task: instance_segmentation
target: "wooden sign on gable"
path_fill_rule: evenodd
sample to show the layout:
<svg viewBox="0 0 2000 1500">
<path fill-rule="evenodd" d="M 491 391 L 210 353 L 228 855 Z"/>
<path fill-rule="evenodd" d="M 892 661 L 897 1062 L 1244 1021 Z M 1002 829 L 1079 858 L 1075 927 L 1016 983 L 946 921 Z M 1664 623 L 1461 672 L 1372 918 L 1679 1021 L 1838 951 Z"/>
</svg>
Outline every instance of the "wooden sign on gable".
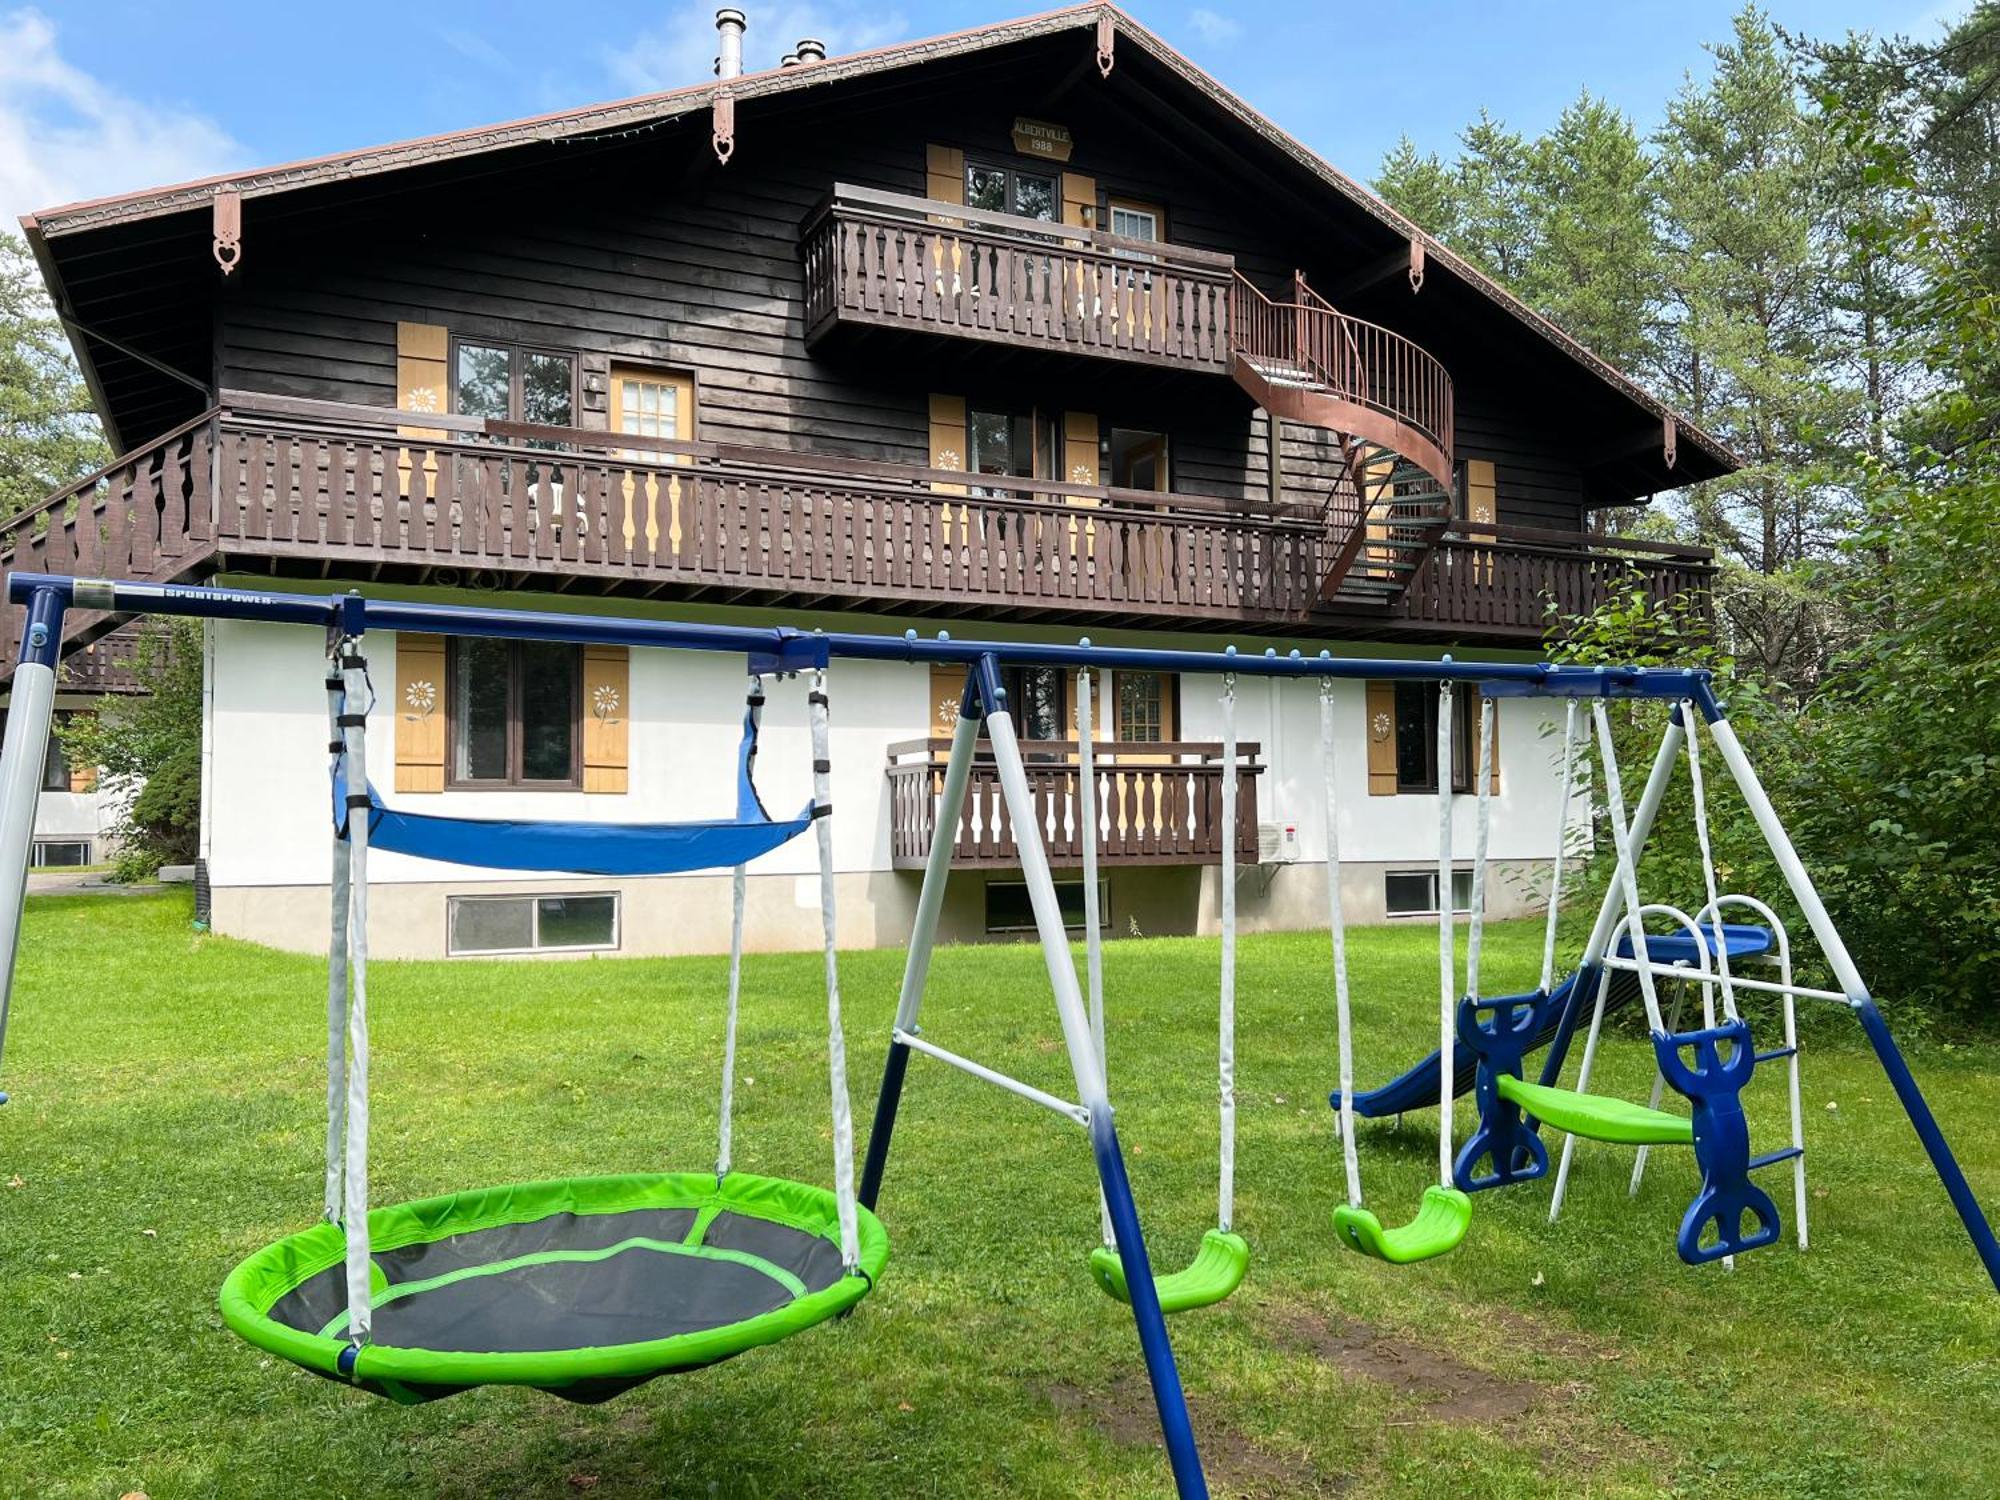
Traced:
<svg viewBox="0 0 2000 1500">
<path fill-rule="evenodd" d="M 1025 155 L 1039 156 L 1058 162 L 1067 162 L 1071 156 L 1073 141 L 1067 126 L 1017 116 L 1012 129 L 1012 140 L 1016 150 Z"/>
</svg>

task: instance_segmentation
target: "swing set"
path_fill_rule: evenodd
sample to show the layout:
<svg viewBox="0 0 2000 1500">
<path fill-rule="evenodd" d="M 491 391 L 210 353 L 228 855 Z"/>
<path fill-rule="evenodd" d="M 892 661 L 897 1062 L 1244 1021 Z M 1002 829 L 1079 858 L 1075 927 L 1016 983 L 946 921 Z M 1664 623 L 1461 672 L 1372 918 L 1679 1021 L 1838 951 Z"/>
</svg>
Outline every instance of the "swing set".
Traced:
<svg viewBox="0 0 2000 1500">
<path fill-rule="evenodd" d="M 1250 1246 L 1234 1226 L 1238 677 L 1318 681 L 1326 804 L 1327 874 L 1346 1202 L 1333 1212 L 1339 1242 L 1391 1264 L 1430 1260 L 1466 1239 L 1472 1193 L 1548 1174 L 1544 1122 L 1566 1133 L 1550 1214 L 1559 1213 L 1576 1137 L 1636 1146 L 1635 1189 L 1651 1145 L 1691 1146 L 1702 1179 L 1677 1237 L 1684 1260 L 1727 1260 L 1778 1238 L 1777 1209 L 1749 1174 L 1790 1162 L 1800 1247 L 1806 1242 L 1794 998 L 1844 1004 L 1858 1019 L 1997 1290 L 2000 1245 L 1701 671 L 1160 650 L 823 633 L 13 573 L 7 597 L 28 611 L 0 757 L 0 1039 L 3 1043 L 65 614 L 72 609 L 296 624 L 326 635 L 333 868 L 328 995 L 328 1123 L 323 1221 L 251 1255 L 224 1283 L 224 1321 L 248 1341 L 328 1378 L 409 1403 L 485 1383 L 532 1385 L 573 1400 L 601 1400 L 642 1381 L 722 1360 L 849 1312 L 879 1281 L 890 1247 L 876 1213 L 911 1057 L 922 1055 L 1043 1106 L 1085 1130 L 1099 1179 L 1101 1243 L 1087 1258 L 1097 1284 L 1131 1311 L 1180 1497 L 1208 1495 L 1164 1316 L 1222 1302 L 1245 1280 Z M 368 1204 L 367 916 L 369 850 L 490 867 L 641 875 L 731 869 L 734 912 L 715 1168 L 484 1188 L 385 1209 Z M 706 822 L 638 825 L 500 822 L 416 814 L 387 805 L 366 781 L 371 629 L 739 654 L 748 663 L 735 816 Z M 1183 1270 L 1154 1275 L 1108 1096 L 1091 701 L 1096 674 L 1118 669 L 1213 675 L 1221 680 L 1223 843 L 1218 1031 L 1219 1181 L 1216 1223 Z M 1439 690 L 1439 765 L 1450 765 L 1452 694 L 1461 683 L 1481 690 L 1478 813 L 1465 983 L 1457 983 L 1454 920 L 1439 915 L 1439 1050 L 1378 1090 L 1356 1093 L 1340 863 L 1334 690 L 1341 681 L 1425 682 Z M 834 921 L 828 673 L 834 659 L 960 667 L 965 675 L 859 1185 L 855 1178 Z M 731 1103 L 742 964 L 745 865 L 810 829 L 817 835 L 834 1165 L 832 1190 L 731 1169 Z M 983 752 L 996 767 L 1075 1087 L 1069 1100 L 938 1045 L 920 1026 L 933 949 L 972 766 Z M 1510 696 L 1566 702 L 1563 793 L 1540 986 L 1533 994 L 1485 999 L 1478 988 L 1496 702 Z M 1789 938 L 1768 905 L 1719 891 L 1703 821 L 1704 904 L 1696 914 L 1641 900 L 1638 862 L 1684 748 L 1699 821 L 1705 817 L 1697 727 L 1719 750 L 1840 990 L 1795 983 Z M 1031 789 L 1003 679 L 1006 665 L 1077 672 L 1087 963 L 1080 984 L 1045 845 L 1048 810 Z M 1596 729 L 1617 868 L 1577 970 L 1554 984 L 1555 919 L 1583 705 Z M 1437 1106 L 1439 1175 L 1411 1222 L 1387 1228 L 1362 1204 L 1357 1120 Z M 806 677 L 814 797 L 794 818 L 772 819 L 753 782 L 766 682 Z M 1646 1106 L 1588 1092 L 1604 1020 L 1637 996 L 1652 1030 L 1657 1076 Z M 1615 699 L 1667 706 L 1669 724 L 1629 824 L 1605 709 Z M 1792 1142 L 1754 1157 L 1739 1096 L 1756 1067 L 1783 1060 L 1790 1070 Z M 1748 990 L 1782 998 L 1784 1044 L 1759 1054 L 1736 1002 Z M 1439 893 L 1451 892 L 1453 795 L 1445 775 L 1438 796 Z M 1561 1088 L 1561 1071 L 1590 996 L 1590 1021 L 1576 1088 Z M 1475 1092 L 1479 1124 L 1454 1155 L 1453 1101 Z M 1688 991 L 1699 994 L 1702 1026 L 1678 1030 Z M 1690 1103 L 1686 1118 L 1658 1108 L 1667 1087 Z M 1548 1047 L 1538 1081 L 1526 1081 L 1524 1055 Z M 1738 970 L 1768 959 L 1775 980 Z"/>
</svg>

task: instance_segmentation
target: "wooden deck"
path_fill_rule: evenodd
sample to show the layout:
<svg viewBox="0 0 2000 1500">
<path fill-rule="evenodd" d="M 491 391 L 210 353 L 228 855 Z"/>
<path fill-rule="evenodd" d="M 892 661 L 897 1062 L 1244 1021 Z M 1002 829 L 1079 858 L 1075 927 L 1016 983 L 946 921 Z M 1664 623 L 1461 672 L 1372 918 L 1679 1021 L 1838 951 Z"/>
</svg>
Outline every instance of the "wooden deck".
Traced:
<svg viewBox="0 0 2000 1500">
<path fill-rule="evenodd" d="M 1321 516 L 1241 509 L 1213 499 L 1009 477 L 968 493 L 965 473 L 708 443 L 693 443 L 231 394 L 224 405 L 0 525 L 0 567 L 166 583 L 224 571 L 812 607 L 874 608 L 884 612 L 1135 624 L 1218 631 L 1251 628 L 1332 638 L 1473 639 L 1532 646 L 1546 625 L 1546 599 L 1578 612 L 1634 581 L 1654 598 L 1706 591 L 1712 569 L 1707 552 L 1610 538 L 1461 524 L 1439 541 L 1402 599 L 1370 609 L 1319 597 L 1336 537 Z M 72 643 L 103 635 L 117 620 L 78 612 L 65 629 Z M 399 419 L 423 421 L 434 437 L 396 428 Z"/>
<path fill-rule="evenodd" d="M 1221 798 L 1224 772 L 1220 742 L 1104 742 L 1094 746 L 1100 862 L 1104 865 L 1220 865 L 1224 849 Z M 893 867 L 921 870 L 937 834 L 939 797 L 951 739 L 930 737 L 892 745 L 888 752 Z M 1021 748 L 1050 864 L 1070 868 L 1081 863 L 1085 828 L 1080 813 L 1081 782 L 1076 741 L 1023 741 Z M 954 833 L 953 864 L 960 867 L 1019 867 L 1015 828 L 1007 813 L 995 763 L 984 756 L 971 769 L 965 813 Z M 1259 744 L 1247 741 L 1238 745 L 1238 861 L 1258 863 L 1257 790 Z"/>
</svg>

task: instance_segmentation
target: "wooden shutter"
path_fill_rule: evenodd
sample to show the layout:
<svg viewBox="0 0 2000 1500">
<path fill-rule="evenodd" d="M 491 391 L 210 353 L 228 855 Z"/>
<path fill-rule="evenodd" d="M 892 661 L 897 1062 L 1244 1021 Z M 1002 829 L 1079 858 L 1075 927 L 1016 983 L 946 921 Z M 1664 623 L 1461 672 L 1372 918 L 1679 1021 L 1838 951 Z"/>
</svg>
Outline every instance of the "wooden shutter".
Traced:
<svg viewBox="0 0 2000 1500">
<path fill-rule="evenodd" d="M 72 767 L 69 772 L 69 790 L 74 793 L 86 793 L 95 789 L 98 777 L 96 767 Z"/>
<path fill-rule="evenodd" d="M 926 196 L 934 201 L 963 206 L 965 186 L 965 162 L 963 149 L 929 143 L 926 147 Z"/>
<path fill-rule="evenodd" d="M 1099 484 L 1099 424 L 1096 414 L 1072 411 L 1064 413 L 1064 438 L 1063 471 L 1058 477 L 1064 480 L 1082 484 L 1095 485 Z"/>
<path fill-rule="evenodd" d="M 449 409 L 449 332 L 444 326 L 399 321 L 397 325 L 396 403 L 399 411 L 439 413 Z M 400 436 L 429 441 L 442 439 L 447 435 L 440 429 L 405 426 L 398 429 Z M 410 493 L 411 452 L 406 449 L 398 451 L 398 471 L 402 493 Z M 436 458 L 425 456 L 426 475 L 435 475 Z"/>
<path fill-rule="evenodd" d="M 1096 210 L 1097 186 L 1094 178 L 1065 171 L 1060 177 L 1060 189 L 1062 200 L 1062 221 L 1071 227 L 1096 228 Z"/>
<path fill-rule="evenodd" d="M 1396 719 L 1396 686 L 1393 682 L 1369 681 L 1365 689 L 1365 741 L 1367 749 L 1368 787 L 1370 795 L 1395 795 L 1397 790 Z"/>
<path fill-rule="evenodd" d="M 1472 459 L 1466 461 L 1465 476 L 1465 519 L 1479 524 L 1493 524 L 1497 519 L 1497 498 L 1495 468 L 1493 461 Z"/>
<path fill-rule="evenodd" d="M 587 793 L 624 793 L 628 790 L 630 698 L 628 647 L 592 645 L 583 649 L 583 790 Z"/>
<path fill-rule="evenodd" d="M 965 670 L 959 666 L 933 663 L 930 668 L 931 719 L 929 733 L 935 737 L 948 737 L 953 734 L 959 715 L 965 684 Z"/>
<path fill-rule="evenodd" d="M 1494 715 L 1490 747 L 1491 762 L 1489 772 L 1490 792 L 1496 796 L 1501 790 L 1500 755 L 1500 725 L 1501 707 L 1500 700 L 1495 700 L 1494 705 Z"/>
<path fill-rule="evenodd" d="M 963 471 L 968 468 L 967 408 L 965 397 L 933 393 L 929 398 L 930 468 Z M 934 482 L 933 489 L 939 492 L 965 494 L 965 485 Z"/>
<path fill-rule="evenodd" d="M 399 792 L 440 792 L 444 789 L 446 761 L 446 642 L 443 636 L 401 633 L 396 638 L 394 715 L 395 789 Z"/>
</svg>

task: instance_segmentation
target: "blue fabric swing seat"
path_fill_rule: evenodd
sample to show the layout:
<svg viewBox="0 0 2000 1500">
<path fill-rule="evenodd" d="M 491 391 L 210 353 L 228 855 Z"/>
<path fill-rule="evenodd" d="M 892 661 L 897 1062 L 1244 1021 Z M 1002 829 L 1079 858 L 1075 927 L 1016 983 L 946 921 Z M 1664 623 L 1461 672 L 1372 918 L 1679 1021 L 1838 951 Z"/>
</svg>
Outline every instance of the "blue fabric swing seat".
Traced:
<svg viewBox="0 0 2000 1500">
<path fill-rule="evenodd" d="M 385 805 L 371 782 L 366 791 L 369 847 L 438 861 L 485 868 L 613 876 L 670 874 L 743 865 L 787 842 L 809 827 L 817 811 L 811 801 L 792 819 L 773 820 L 761 802 L 752 779 L 759 729 L 755 705 L 746 709 L 738 758 L 737 805 L 735 818 L 705 821 L 631 824 L 467 818 L 405 811 Z M 337 770 L 332 788 L 335 826 L 346 828 L 347 790 Z"/>
</svg>

